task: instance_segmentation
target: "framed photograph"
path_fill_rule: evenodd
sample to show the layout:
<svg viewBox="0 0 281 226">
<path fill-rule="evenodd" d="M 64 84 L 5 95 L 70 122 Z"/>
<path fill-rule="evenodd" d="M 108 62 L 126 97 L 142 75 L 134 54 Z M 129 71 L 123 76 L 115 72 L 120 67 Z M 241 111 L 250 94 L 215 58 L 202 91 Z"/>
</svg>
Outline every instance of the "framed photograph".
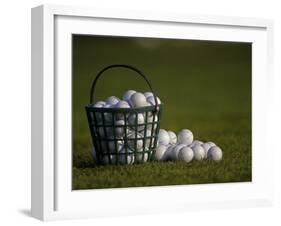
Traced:
<svg viewBox="0 0 281 226">
<path fill-rule="evenodd" d="M 272 150 L 267 148 L 266 131 L 267 106 L 272 79 L 272 43 L 273 22 L 265 19 L 186 15 L 181 14 L 121 11 L 46 5 L 32 8 L 32 216 L 44 220 L 185 211 L 199 209 L 259 206 L 271 205 L 273 201 L 272 169 Z"/>
</svg>

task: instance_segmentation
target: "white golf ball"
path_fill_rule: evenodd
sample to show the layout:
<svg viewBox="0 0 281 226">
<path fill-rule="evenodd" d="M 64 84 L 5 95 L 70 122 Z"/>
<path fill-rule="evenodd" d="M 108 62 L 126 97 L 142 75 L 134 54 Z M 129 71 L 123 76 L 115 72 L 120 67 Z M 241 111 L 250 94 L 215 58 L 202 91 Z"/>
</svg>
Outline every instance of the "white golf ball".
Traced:
<svg viewBox="0 0 281 226">
<path fill-rule="evenodd" d="M 186 144 L 188 145 L 192 143 L 193 139 L 193 134 L 190 130 L 186 129 L 184 129 L 180 131 L 178 135 L 178 142 L 181 143 Z"/>
<path fill-rule="evenodd" d="M 133 90 L 129 90 L 125 92 L 123 96 L 123 100 L 128 101 L 126 102 L 130 103 L 130 99 L 132 95 L 136 93 L 137 92 Z"/>
<path fill-rule="evenodd" d="M 153 94 L 152 92 L 146 92 L 145 91 L 144 96 L 147 98 L 154 95 Z"/>
<path fill-rule="evenodd" d="M 96 103 L 95 102 L 94 107 L 99 108 L 105 107 L 103 106 L 106 104 L 100 103 L 102 101 L 100 101 Z"/>
<path fill-rule="evenodd" d="M 106 99 L 106 103 L 112 106 L 116 105 L 120 100 L 118 97 L 114 96 L 111 96 Z"/>
<path fill-rule="evenodd" d="M 126 149 L 124 148 L 119 152 L 118 157 L 119 163 L 122 165 L 129 164 L 133 164 L 134 162 L 134 156 L 133 152 L 128 149 L 127 150 L 127 155 L 126 153 Z"/>
<path fill-rule="evenodd" d="M 107 114 L 105 111 L 104 116 L 104 122 L 106 125 L 111 124 L 112 124 L 113 116 L 112 118 L 112 113 L 107 112 Z M 104 104 L 104 108 L 114 108 L 114 105 L 108 104 L 108 102 L 105 106 Z"/>
<path fill-rule="evenodd" d="M 201 145 L 204 149 L 205 152 L 204 159 L 208 158 L 207 157 L 208 150 L 212 147 L 211 146 L 210 144 L 206 142 L 207 143 L 204 143 Z"/>
<path fill-rule="evenodd" d="M 162 158 L 163 160 L 164 161 L 171 160 L 171 154 L 173 151 L 173 149 L 177 146 L 175 145 L 171 145 L 167 146 L 167 148 Z"/>
<path fill-rule="evenodd" d="M 140 163 L 141 162 L 147 162 L 148 158 L 148 156 L 149 156 L 147 152 L 143 153 L 142 152 L 138 152 L 138 154 L 137 152 L 135 158 L 136 162 Z"/>
<path fill-rule="evenodd" d="M 166 145 L 168 145 L 170 140 L 170 139 L 169 135 L 167 131 L 163 129 L 160 129 L 159 132 L 158 136 L 158 140 L 159 144 Z"/>
<path fill-rule="evenodd" d="M 116 141 L 112 141 L 114 140 L 110 141 L 101 141 L 101 145 L 102 151 L 103 153 L 107 153 L 108 150 L 109 152 L 110 153 L 116 153 L 118 152 L 123 148 L 124 142 L 120 140 Z"/>
<path fill-rule="evenodd" d="M 135 93 L 131 96 L 130 101 L 130 105 L 131 103 L 132 107 L 142 107 L 147 106 L 147 102 L 145 97 L 142 93 L 138 92 L 136 93 Z"/>
<path fill-rule="evenodd" d="M 216 144 L 212 142 L 208 141 L 210 142 L 205 142 L 207 143 L 211 146 L 209 147 L 213 147 L 217 145 Z"/>
<path fill-rule="evenodd" d="M 198 161 L 199 161 L 203 160 L 205 155 L 205 151 L 203 147 L 199 144 L 194 145 L 191 149 L 193 150 L 194 154 L 194 159 Z"/>
<path fill-rule="evenodd" d="M 212 146 L 214 147 L 211 147 L 208 151 L 207 155 L 208 159 L 216 161 L 220 161 L 222 158 L 223 154 L 221 148 L 220 148 L 216 146 Z"/>
<path fill-rule="evenodd" d="M 149 102 L 151 105 L 155 106 L 156 104 L 155 105 L 155 100 L 154 96 L 150 96 L 146 99 L 148 103 Z M 157 104 L 160 105 L 161 103 L 160 99 L 157 97 L 156 96 L 157 102 Z"/>
<path fill-rule="evenodd" d="M 135 130 L 140 131 L 144 130 L 145 126 L 144 125 L 140 125 L 140 124 L 144 124 L 145 122 L 145 121 L 144 117 L 142 113 L 137 113 L 139 114 L 130 114 L 128 118 L 128 124 L 131 128 Z M 137 123 L 137 129 L 135 126 Z"/>
<path fill-rule="evenodd" d="M 115 122 L 115 133 L 116 137 L 119 137 L 117 138 L 124 136 L 125 134 L 125 121 L 123 120 L 119 120 Z"/>
<path fill-rule="evenodd" d="M 167 146 L 163 145 L 160 144 L 156 149 L 155 154 L 155 159 L 158 161 L 163 161 L 164 159 L 164 155 L 167 150 Z"/>
<path fill-rule="evenodd" d="M 169 137 L 170 138 L 169 141 L 170 144 L 176 144 L 177 142 L 177 138 L 176 134 L 172 131 L 168 131 Z"/>
<path fill-rule="evenodd" d="M 178 154 L 179 161 L 180 160 L 187 162 L 187 163 L 193 160 L 194 156 L 194 154 L 193 150 L 189 147 L 185 147 L 181 148 Z"/>
<path fill-rule="evenodd" d="M 179 160 L 179 156 L 178 155 L 180 150 L 184 147 L 186 147 L 186 145 L 184 144 L 177 144 L 173 149 L 173 150 L 170 154 L 171 160 L 175 160 L 173 161 Z"/>
<path fill-rule="evenodd" d="M 154 131 L 156 128 L 157 124 L 156 124 L 158 121 L 158 117 L 156 114 L 153 118 L 153 115 L 149 117 L 147 117 L 147 124 L 148 122 L 147 127 L 149 129 L 151 129 L 154 124 Z"/>
<path fill-rule="evenodd" d="M 134 151 L 136 148 L 136 151 L 142 150 L 143 146 L 143 139 L 139 139 L 144 137 L 141 134 L 137 133 L 137 136 L 136 135 L 134 131 L 133 133 L 131 133 L 127 136 L 128 140 L 127 143 L 130 149 Z M 137 140 L 136 137 L 139 138 Z"/>
<path fill-rule="evenodd" d="M 121 100 L 116 104 L 115 105 L 114 107 L 117 108 L 130 108 L 130 106 L 127 101 Z"/>
</svg>

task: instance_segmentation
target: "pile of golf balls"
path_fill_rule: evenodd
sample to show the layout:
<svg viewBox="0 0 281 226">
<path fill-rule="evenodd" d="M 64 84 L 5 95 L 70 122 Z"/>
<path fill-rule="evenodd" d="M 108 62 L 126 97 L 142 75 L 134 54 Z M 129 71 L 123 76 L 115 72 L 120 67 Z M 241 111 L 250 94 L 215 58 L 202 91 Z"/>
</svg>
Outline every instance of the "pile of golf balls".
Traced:
<svg viewBox="0 0 281 226">
<path fill-rule="evenodd" d="M 101 137 L 105 137 L 113 141 L 102 141 L 101 146 L 105 153 L 109 150 L 110 155 L 105 155 L 101 160 L 103 164 L 115 163 L 118 156 L 118 164 L 132 164 L 135 162 L 146 162 L 148 159 L 148 152 L 142 152 L 145 151 L 149 151 L 149 147 L 153 146 L 154 140 L 151 136 L 155 136 L 156 128 L 156 123 L 158 119 L 157 115 L 151 113 L 153 112 L 143 113 L 139 113 L 125 114 L 119 113 L 113 117 L 113 114 L 105 112 L 102 118 L 102 113 L 96 113 L 96 123 L 102 125 L 102 121 L 108 127 L 99 126 L 96 132 Z M 94 107 L 99 108 L 135 108 L 149 106 L 155 106 L 155 98 L 152 92 L 147 92 L 143 93 L 132 90 L 126 91 L 121 99 L 115 96 L 110 96 L 103 101 L 99 101 L 94 104 Z M 93 149 L 92 154 L 93 158 L 97 161 L 97 155 L 95 149 Z M 159 97 L 156 97 L 157 105 L 161 104 Z M 129 139 L 125 147 L 125 137 Z M 148 123 L 146 129 L 144 125 L 147 121 Z M 116 151 L 121 154 L 116 155 Z M 145 137 L 148 139 L 140 139 Z M 118 142 L 117 140 L 113 138 L 118 138 Z M 135 138 L 139 138 L 136 141 Z M 127 148 L 127 154 L 125 153 Z"/>
<path fill-rule="evenodd" d="M 156 161 L 165 161 L 170 160 L 174 161 L 179 160 L 187 162 L 191 162 L 192 160 L 201 161 L 206 159 L 217 161 L 223 160 L 222 159 L 223 154 L 221 148 L 216 145 L 215 143 L 211 142 L 203 142 L 198 140 L 194 140 L 193 134 L 190 130 L 186 129 L 182 129 L 177 135 L 171 131 L 167 131 L 163 129 L 160 129 L 158 137 L 158 145 L 156 149 L 155 156 Z"/>
</svg>

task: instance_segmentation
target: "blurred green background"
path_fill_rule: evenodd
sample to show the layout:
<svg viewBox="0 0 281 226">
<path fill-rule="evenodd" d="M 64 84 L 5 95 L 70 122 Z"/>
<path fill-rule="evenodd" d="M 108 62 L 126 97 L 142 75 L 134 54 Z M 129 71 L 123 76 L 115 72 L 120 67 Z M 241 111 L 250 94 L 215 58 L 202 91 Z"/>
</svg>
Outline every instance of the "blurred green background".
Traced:
<svg viewBox="0 0 281 226">
<path fill-rule="evenodd" d="M 73 189 L 107 188 L 118 187 L 145 186 L 183 184 L 251 181 L 251 43 L 244 43 L 146 38 L 73 35 L 73 76 L 72 80 L 73 102 Z M 91 157 L 90 151 L 92 146 L 85 110 L 85 105 L 89 104 L 90 87 L 93 80 L 98 72 L 108 64 L 131 64 L 140 69 L 150 80 L 156 93 L 160 98 L 163 104 L 163 115 L 161 123 L 161 128 L 177 132 L 184 127 L 192 130 L 196 140 L 212 141 L 222 148 L 224 154 L 223 161 L 217 163 L 209 161 L 185 163 L 180 162 L 152 163 L 129 166 L 96 166 Z M 138 75 L 131 71 L 116 68 L 106 72 L 97 84 L 95 101 L 102 100 L 111 95 L 121 97 L 126 90 L 131 89 L 143 92 L 148 91 L 148 86 Z"/>
</svg>

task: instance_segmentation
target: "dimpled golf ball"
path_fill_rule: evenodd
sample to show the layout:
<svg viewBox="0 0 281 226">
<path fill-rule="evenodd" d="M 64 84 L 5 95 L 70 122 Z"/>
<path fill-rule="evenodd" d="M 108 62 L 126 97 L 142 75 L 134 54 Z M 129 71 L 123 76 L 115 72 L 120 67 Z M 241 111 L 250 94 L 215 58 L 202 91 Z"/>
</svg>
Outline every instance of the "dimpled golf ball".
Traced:
<svg viewBox="0 0 281 226">
<path fill-rule="evenodd" d="M 214 146 L 212 147 L 208 150 L 207 157 L 208 159 L 216 161 L 220 161 L 222 158 L 223 154 L 221 148 L 217 147 L 218 146 Z"/>
<path fill-rule="evenodd" d="M 106 99 L 106 103 L 112 106 L 116 105 L 120 100 L 120 99 L 115 96 L 111 96 Z"/>
<path fill-rule="evenodd" d="M 170 154 L 171 160 L 176 160 L 174 161 L 179 160 L 179 155 L 178 157 L 179 152 L 181 149 L 182 148 L 187 146 L 184 144 L 177 144 L 173 149 L 173 150 Z"/>
<path fill-rule="evenodd" d="M 177 142 L 177 138 L 176 134 L 172 131 L 168 131 L 169 137 L 170 138 L 169 141 L 170 144 L 176 144 Z"/>
<path fill-rule="evenodd" d="M 167 146 L 163 145 L 160 144 L 156 149 L 155 154 L 155 159 L 158 161 L 163 161 L 164 159 L 164 155 L 167 150 Z"/>
<path fill-rule="evenodd" d="M 146 99 L 148 103 L 149 102 L 151 105 L 155 106 L 156 104 L 155 105 L 155 100 L 154 96 L 150 96 Z M 156 96 L 157 102 L 158 105 L 162 103 L 161 102 L 159 98 L 157 97 Z"/>
<path fill-rule="evenodd" d="M 134 158 L 135 160 L 133 152 L 128 149 L 127 150 L 127 155 L 126 153 L 126 149 L 124 148 L 119 152 L 118 157 L 119 162 L 121 165 L 132 164 L 134 163 Z"/>
<path fill-rule="evenodd" d="M 207 143 L 204 143 L 201 145 L 204 149 L 205 152 L 204 159 L 208 158 L 207 157 L 208 150 L 212 147 L 211 146 L 210 144 L 206 142 Z"/>
<path fill-rule="evenodd" d="M 131 96 L 137 92 L 134 90 L 129 90 L 125 92 L 123 96 L 123 100 L 127 101 L 129 104 Z"/>
<path fill-rule="evenodd" d="M 192 143 L 193 139 L 193 134 L 190 130 L 186 129 L 184 129 L 180 131 L 178 135 L 178 142 L 181 143 L 186 144 L 188 145 Z"/>
<path fill-rule="evenodd" d="M 203 147 L 201 145 L 197 144 L 192 147 L 190 148 L 193 150 L 194 154 L 194 159 L 198 161 L 199 161 L 203 160 L 205 155 L 205 151 Z"/>
<path fill-rule="evenodd" d="M 159 144 L 166 145 L 168 145 L 170 140 L 170 139 L 169 135 L 167 131 L 163 129 L 160 129 L 159 132 L 158 136 L 158 140 Z"/>
<path fill-rule="evenodd" d="M 138 92 L 137 92 L 133 94 L 130 99 L 130 103 L 132 106 L 133 107 L 142 107 L 147 106 L 147 103 L 146 98 L 142 93 Z"/>
<path fill-rule="evenodd" d="M 183 161 L 187 162 L 187 163 L 192 161 L 194 157 L 194 153 L 192 149 L 189 147 L 185 147 L 181 148 L 178 154 L 178 159 Z"/>
</svg>

